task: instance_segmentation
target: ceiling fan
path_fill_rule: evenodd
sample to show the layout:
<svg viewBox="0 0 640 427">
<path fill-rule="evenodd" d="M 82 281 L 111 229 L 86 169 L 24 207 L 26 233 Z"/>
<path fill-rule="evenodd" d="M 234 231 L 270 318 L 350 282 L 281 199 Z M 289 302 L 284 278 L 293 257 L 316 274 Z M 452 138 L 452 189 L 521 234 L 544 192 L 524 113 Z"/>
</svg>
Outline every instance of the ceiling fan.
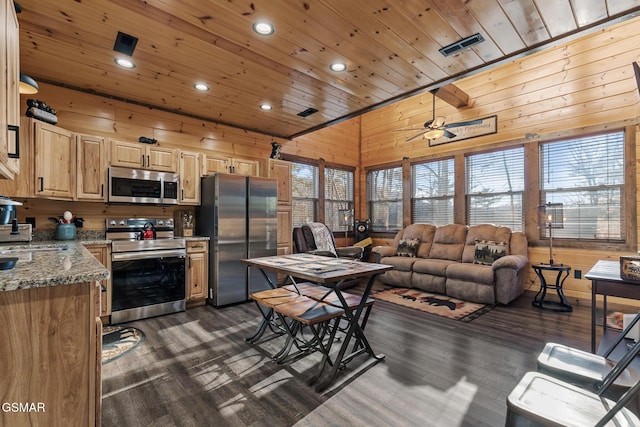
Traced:
<svg viewBox="0 0 640 427">
<path fill-rule="evenodd" d="M 421 132 L 406 139 L 406 142 L 422 137 L 429 140 L 434 140 L 443 136 L 451 139 L 457 135 L 447 129 L 452 128 L 459 127 L 483 123 L 481 119 L 446 124 L 446 116 L 436 116 L 435 111 L 435 94 L 438 89 L 430 90 L 432 94 L 433 100 L 432 112 L 433 110 L 433 115 L 432 119 L 424 123 L 424 128 Z M 402 129 L 402 131 L 414 130 L 416 129 Z"/>
</svg>

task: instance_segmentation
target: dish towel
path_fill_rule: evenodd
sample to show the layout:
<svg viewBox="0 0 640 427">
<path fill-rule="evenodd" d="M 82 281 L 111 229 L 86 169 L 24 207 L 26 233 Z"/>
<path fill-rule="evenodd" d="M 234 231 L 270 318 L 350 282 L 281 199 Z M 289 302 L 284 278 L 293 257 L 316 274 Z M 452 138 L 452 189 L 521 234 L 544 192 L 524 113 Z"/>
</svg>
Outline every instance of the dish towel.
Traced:
<svg viewBox="0 0 640 427">
<path fill-rule="evenodd" d="M 331 252 L 336 258 L 337 256 L 331 233 L 325 224 L 316 222 L 307 223 L 313 235 L 317 250 L 326 251 Z"/>
</svg>

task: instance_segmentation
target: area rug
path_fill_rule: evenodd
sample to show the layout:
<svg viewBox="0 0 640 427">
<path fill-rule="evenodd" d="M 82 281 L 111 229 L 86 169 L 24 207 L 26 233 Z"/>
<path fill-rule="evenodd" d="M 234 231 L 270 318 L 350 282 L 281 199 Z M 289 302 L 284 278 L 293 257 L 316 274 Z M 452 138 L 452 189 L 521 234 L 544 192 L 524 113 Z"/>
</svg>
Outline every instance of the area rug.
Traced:
<svg viewBox="0 0 640 427">
<path fill-rule="evenodd" d="M 388 288 L 372 294 L 373 298 L 389 302 L 452 319 L 464 322 L 468 322 L 493 309 L 493 305 L 473 303 L 451 298 L 445 295 L 429 293 L 407 288 Z"/>
<path fill-rule="evenodd" d="M 102 364 L 108 363 L 121 357 L 130 352 L 143 342 L 145 337 L 144 332 L 134 327 L 126 326 L 106 326 L 103 328 L 102 345 Z"/>
</svg>

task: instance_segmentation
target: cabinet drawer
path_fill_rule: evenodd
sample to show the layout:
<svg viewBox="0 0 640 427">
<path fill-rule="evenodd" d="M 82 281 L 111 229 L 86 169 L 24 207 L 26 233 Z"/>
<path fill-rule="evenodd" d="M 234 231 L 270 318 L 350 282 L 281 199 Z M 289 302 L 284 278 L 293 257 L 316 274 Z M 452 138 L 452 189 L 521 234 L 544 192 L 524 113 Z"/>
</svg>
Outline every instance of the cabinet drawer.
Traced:
<svg viewBox="0 0 640 427">
<path fill-rule="evenodd" d="M 187 253 L 199 253 L 206 252 L 208 248 L 208 245 L 206 241 L 199 241 L 195 242 L 187 242 L 187 248 L 186 246 Z"/>
</svg>

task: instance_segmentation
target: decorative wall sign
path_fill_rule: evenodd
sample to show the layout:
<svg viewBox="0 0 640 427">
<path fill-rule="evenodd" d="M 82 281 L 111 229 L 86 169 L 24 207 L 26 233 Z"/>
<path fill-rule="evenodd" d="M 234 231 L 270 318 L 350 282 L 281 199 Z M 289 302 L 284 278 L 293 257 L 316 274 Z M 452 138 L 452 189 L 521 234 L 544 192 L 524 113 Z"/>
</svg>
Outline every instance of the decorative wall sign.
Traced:
<svg viewBox="0 0 640 427">
<path fill-rule="evenodd" d="M 486 135 L 497 133 L 497 116 L 495 115 L 485 118 L 483 118 L 481 123 L 472 125 L 453 127 L 449 127 L 446 129 L 456 135 L 454 138 L 441 137 L 435 140 L 429 140 L 429 146 L 435 146 L 448 143 Z"/>
</svg>

